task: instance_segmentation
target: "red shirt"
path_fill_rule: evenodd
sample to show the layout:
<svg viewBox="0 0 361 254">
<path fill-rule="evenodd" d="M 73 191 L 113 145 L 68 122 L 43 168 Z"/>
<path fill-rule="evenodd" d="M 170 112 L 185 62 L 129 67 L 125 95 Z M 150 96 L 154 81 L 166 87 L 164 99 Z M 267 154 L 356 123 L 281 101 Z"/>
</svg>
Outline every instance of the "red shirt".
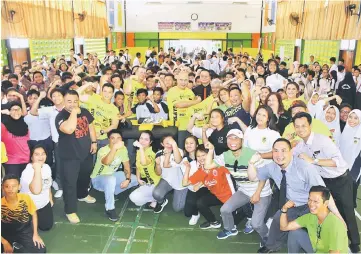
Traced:
<svg viewBox="0 0 361 254">
<path fill-rule="evenodd" d="M 201 182 L 209 189 L 211 193 L 215 195 L 221 202 L 225 203 L 232 195 L 235 191 L 232 180 L 231 181 L 231 176 L 228 170 L 224 167 L 220 167 L 209 170 L 209 173 L 206 173 L 203 169 L 198 169 L 193 175 L 189 177 L 189 181 L 194 185 Z"/>
<path fill-rule="evenodd" d="M 26 136 L 18 137 L 20 136 L 15 136 L 9 132 L 6 128 L 4 124 L 1 124 L 1 141 L 4 142 L 6 148 L 8 159 L 9 160 L 5 163 L 8 164 L 22 164 L 29 163 L 30 157 L 30 150 L 28 145 L 29 135 L 29 131 Z"/>
</svg>

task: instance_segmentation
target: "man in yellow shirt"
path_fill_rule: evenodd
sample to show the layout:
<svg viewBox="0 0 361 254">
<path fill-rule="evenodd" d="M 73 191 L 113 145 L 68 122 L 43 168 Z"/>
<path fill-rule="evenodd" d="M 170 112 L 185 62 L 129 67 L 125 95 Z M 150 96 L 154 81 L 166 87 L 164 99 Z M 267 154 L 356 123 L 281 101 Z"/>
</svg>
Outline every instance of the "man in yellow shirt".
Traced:
<svg viewBox="0 0 361 254">
<path fill-rule="evenodd" d="M 177 77 L 177 86 L 171 88 L 168 92 L 167 100 L 169 111 L 169 118 L 178 128 L 178 144 L 179 148 L 184 149 L 184 141 L 189 134 L 186 130 L 190 117 L 187 112 L 187 109 L 201 102 L 201 98 L 199 96 L 195 96 L 193 92 L 187 87 L 188 83 L 188 73 L 182 71 Z"/>
<path fill-rule="evenodd" d="M 296 133 L 293 122 L 289 124 L 287 125 L 283 134 L 283 137 L 287 139 L 291 142 L 292 146 L 294 148 L 301 139 Z M 331 138 L 332 140 L 332 134 L 327 126 L 321 121 L 317 119 L 313 119 L 312 122 L 312 132 L 324 135 Z M 302 101 L 295 101 L 290 108 L 291 114 L 293 118 L 298 112 L 307 112 L 307 108 L 306 104 Z"/>
<path fill-rule="evenodd" d="M 146 89 L 145 81 L 146 77 L 146 69 L 142 67 L 139 67 L 136 72 L 136 75 L 130 77 L 124 88 L 124 92 L 127 97 L 126 100 L 130 97 L 132 98 L 132 107 L 138 103 L 138 100 L 136 94 L 137 90 L 141 88 L 145 88 Z"/>
<path fill-rule="evenodd" d="M 88 87 L 92 85 L 91 83 L 87 83 L 79 88 L 77 91 L 80 96 L 80 101 L 86 103 L 89 111 L 94 118 L 94 124 L 96 132 L 97 141 L 98 145 L 98 149 L 108 144 L 107 133 L 114 129 L 118 127 L 119 120 L 118 116 L 119 112 L 115 105 L 111 103 L 114 91 L 114 86 L 109 83 L 105 83 L 102 87 L 102 93 L 100 97 L 96 96 L 90 96 L 84 93 Z"/>
</svg>

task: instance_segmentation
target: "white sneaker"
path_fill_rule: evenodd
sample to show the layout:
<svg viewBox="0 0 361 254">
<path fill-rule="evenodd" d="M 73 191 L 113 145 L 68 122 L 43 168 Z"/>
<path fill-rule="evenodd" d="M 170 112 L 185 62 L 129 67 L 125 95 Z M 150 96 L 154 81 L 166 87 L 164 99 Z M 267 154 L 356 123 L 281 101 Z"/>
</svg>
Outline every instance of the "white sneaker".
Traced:
<svg viewBox="0 0 361 254">
<path fill-rule="evenodd" d="M 57 191 L 59 190 L 59 187 L 56 181 L 53 181 L 52 186 L 56 192 Z"/>
<path fill-rule="evenodd" d="M 192 226 L 197 224 L 200 217 L 200 216 L 199 212 L 198 215 L 194 216 L 196 215 L 192 215 L 191 219 L 189 221 L 189 225 L 191 225 Z"/>
<path fill-rule="evenodd" d="M 89 194 L 87 197 L 80 199 L 77 200 L 79 201 L 83 201 L 89 204 L 92 204 L 96 202 L 96 199 L 95 198 L 90 196 Z"/>
<path fill-rule="evenodd" d="M 63 190 L 60 190 L 56 191 L 56 193 L 54 195 L 55 198 L 61 198 L 63 194 Z"/>
</svg>

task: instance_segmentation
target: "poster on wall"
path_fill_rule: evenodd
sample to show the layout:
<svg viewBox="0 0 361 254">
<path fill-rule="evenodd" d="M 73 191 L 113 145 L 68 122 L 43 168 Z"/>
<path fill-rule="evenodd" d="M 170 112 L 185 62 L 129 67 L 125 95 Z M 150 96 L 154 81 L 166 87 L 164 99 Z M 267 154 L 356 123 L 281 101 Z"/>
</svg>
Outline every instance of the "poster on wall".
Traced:
<svg viewBox="0 0 361 254">
<path fill-rule="evenodd" d="M 214 30 L 215 24 L 214 22 L 199 22 L 198 25 L 199 30 L 204 31 L 212 31 Z"/>
<path fill-rule="evenodd" d="M 232 27 L 232 22 L 216 22 L 215 25 L 215 30 L 220 31 L 230 31 Z"/>
<path fill-rule="evenodd" d="M 174 29 L 174 22 L 158 22 L 158 30 L 163 31 L 173 31 Z"/>
<path fill-rule="evenodd" d="M 202 31 L 230 31 L 232 27 L 232 22 L 199 22 L 198 25 L 198 29 Z"/>
<path fill-rule="evenodd" d="M 190 31 L 191 29 L 191 22 L 175 22 L 174 25 L 176 31 Z"/>
</svg>

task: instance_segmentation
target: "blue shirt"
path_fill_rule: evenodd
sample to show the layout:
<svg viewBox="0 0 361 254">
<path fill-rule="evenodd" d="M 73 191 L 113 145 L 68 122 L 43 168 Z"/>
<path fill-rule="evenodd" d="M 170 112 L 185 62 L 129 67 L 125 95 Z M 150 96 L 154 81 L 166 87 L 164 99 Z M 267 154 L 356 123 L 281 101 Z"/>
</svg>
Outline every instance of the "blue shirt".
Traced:
<svg viewBox="0 0 361 254">
<path fill-rule="evenodd" d="M 309 164 L 303 160 L 295 156 L 294 155 L 290 163 L 286 168 L 286 182 L 287 180 L 286 194 L 287 200 L 293 201 L 297 206 L 301 206 L 307 204 L 309 195 L 309 191 L 311 187 L 320 185 L 325 187 L 325 185 L 315 165 Z M 259 180 L 266 180 L 272 178 L 278 187 L 280 188 L 282 177 L 281 167 L 273 161 L 272 162 L 262 167 L 257 170 L 257 176 Z"/>
<path fill-rule="evenodd" d="M 251 117 L 249 113 L 245 111 L 242 107 L 242 105 L 238 105 L 240 106 L 228 108 L 225 112 L 225 122 L 228 123 L 228 119 L 232 117 L 238 117 L 245 125 L 249 126 L 251 119 Z M 241 128 L 237 122 L 227 126 L 229 126 L 229 129 L 237 129 L 241 130 Z"/>
</svg>

